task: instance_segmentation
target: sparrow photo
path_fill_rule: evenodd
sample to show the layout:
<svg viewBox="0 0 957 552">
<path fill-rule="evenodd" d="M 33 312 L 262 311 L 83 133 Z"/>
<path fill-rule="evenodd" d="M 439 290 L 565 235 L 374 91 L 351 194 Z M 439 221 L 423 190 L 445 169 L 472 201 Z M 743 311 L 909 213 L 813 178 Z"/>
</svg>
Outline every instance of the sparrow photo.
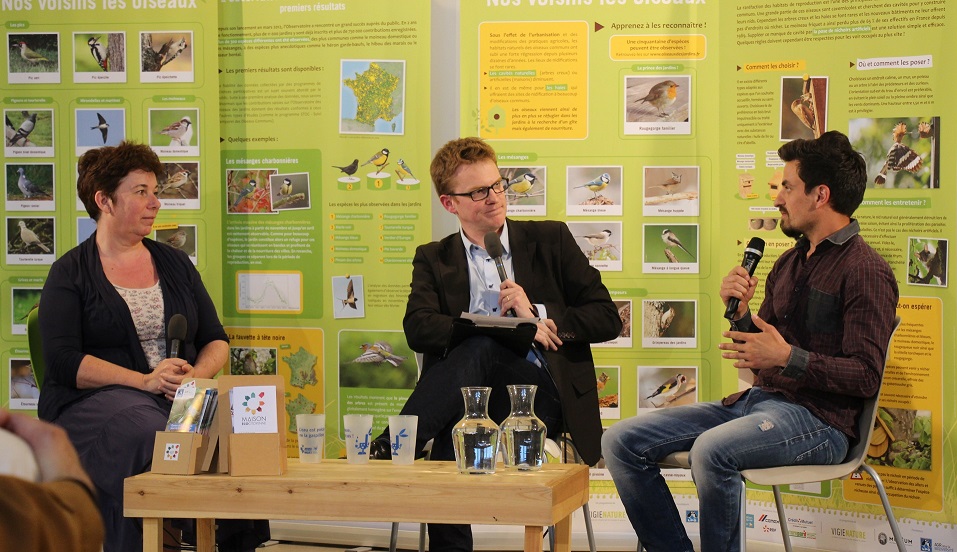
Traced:
<svg viewBox="0 0 957 552">
<path fill-rule="evenodd" d="M 5 128 L 4 152 L 7 157 L 54 157 L 54 111 L 50 109 L 31 110 L 25 109 L 4 109 Z"/>
<path fill-rule="evenodd" d="M 691 92 L 692 77 L 685 75 L 668 75 L 644 76 L 625 76 L 624 81 L 624 135 L 652 134 L 690 134 Z"/>
<path fill-rule="evenodd" d="M 567 202 L 566 209 L 568 215 L 586 215 L 595 214 L 620 216 L 622 212 L 623 182 L 624 174 L 622 166 L 582 166 L 568 165 L 566 169 Z"/>
<path fill-rule="evenodd" d="M 200 152 L 199 130 L 201 125 L 199 110 L 194 108 L 164 109 L 156 109 L 149 109 L 150 146 L 161 156 L 167 155 L 186 156 L 198 156 Z"/>
<path fill-rule="evenodd" d="M 122 108 L 112 109 L 75 109 L 75 139 L 76 155 L 81 155 L 91 149 L 104 146 L 115 146 L 126 139 L 126 110 Z"/>
<path fill-rule="evenodd" d="M 622 245 L 623 235 L 621 221 L 590 221 L 588 222 L 567 222 L 568 226 L 579 247 L 585 255 L 591 265 L 602 271 L 622 271 Z"/>
<path fill-rule="evenodd" d="M 6 210 L 11 211 L 50 211 L 54 209 L 54 181 L 55 173 L 53 164 L 11 163 L 7 163 L 5 167 L 6 197 Z"/>
<path fill-rule="evenodd" d="M 55 221 L 54 217 L 34 218 L 7 217 L 6 222 L 7 264 L 51 264 L 55 258 Z"/>
<path fill-rule="evenodd" d="M 146 32 L 140 33 L 140 51 L 141 69 L 140 78 L 142 83 L 185 82 L 194 82 L 194 44 L 192 31 L 161 32 Z"/>
<path fill-rule="evenodd" d="M 273 348 L 253 347 L 230 347 L 229 362 L 230 360 L 230 375 L 275 375 L 277 372 L 277 349 Z"/>
<path fill-rule="evenodd" d="M 828 129 L 826 120 L 827 106 L 828 77 L 812 77 L 806 74 L 800 77 L 781 77 L 780 126 L 780 141 L 787 141 L 798 139 L 815 139 Z"/>
<path fill-rule="evenodd" d="M 912 117 L 850 119 L 848 137 L 855 149 L 863 154 L 866 162 L 869 188 L 920 189 L 939 189 L 940 141 L 940 117 Z"/>
<path fill-rule="evenodd" d="M 58 33 L 8 33 L 7 37 L 8 43 L 8 83 L 13 84 L 38 83 L 55 84 L 60 83 L 60 66 L 59 57 L 60 49 Z"/>
<path fill-rule="evenodd" d="M 341 404 L 352 404 L 357 397 L 364 396 L 365 408 L 380 406 L 379 401 L 384 405 L 391 400 L 398 400 L 399 394 L 398 390 L 411 390 L 414 386 L 418 372 L 414 353 L 409 347 L 402 331 L 380 330 L 341 330 L 338 336 L 338 353 L 340 397 Z M 391 397 L 389 392 L 376 394 L 375 398 L 370 401 L 368 388 L 380 390 L 396 390 Z M 403 393 L 399 405 L 403 402 L 408 393 Z"/>
<path fill-rule="evenodd" d="M 172 228 L 156 229 L 155 236 L 156 241 L 163 243 L 180 250 L 187 254 L 195 266 L 198 262 L 198 256 L 197 245 L 199 241 L 197 238 L 197 227 L 194 225 L 180 225 Z"/>
<path fill-rule="evenodd" d="M 74 71 L 73 80 L 77 83 L 127 83 L 126 62 L 126 33 L 121 31 L 86 31 L 84 32 L 74 32 L 72 36 Z"/>
<path fill-rule="evenodd" d="M 343 134 L 364 134 L 401 135 L 405 134 L 406 64 L 405 60 L 354 60 L 342 59 L 340 67 L 340 106 L 339 132 Z"/>
<path fill-rule="evenodd" d="M 250 168 L 246 169 L 230 169 L 226 171 L 227 214 L 276 214 L 272 207 L 270 188 L 270 178 L 278 173 L 278 169 L 263 169 Z"/>
<path fill-rule="evenodd" d="M 299 173 L 277 174 L 271 175 L 269 180 L 272 208 L 277 211 L 286 210 L 309 209 L 311 205 L 311 198 L 309 180 L 309 173 Z"/>
<path fill-rule="evenodd" d="M 672 367 L 650 366 L 638 366 L 638 409 L 657 408 L 668 408 L 697 402 L 697 367 L 690 366 Z"/>
<path fill-rule="evenodd" d="M 643 215 L 648 216 L 698 216 L 700 212 L 700 169 L 696 166 L 644 166 L 643 171 Z"/>
<path fill-rule="evenodd" d="M 200 209 L 200 164 L 196 162 L 164 162 L 165 174 L 158 183 L 157 195 L 165 209 Z"/>
<path fill-rule="evenodd" d="M 697 344 L 697 302 L 692 300 L 643 300 L 642 305 L 642 348 L 695 348 Z"/>
<path fill-rule="evenodd" d="M 41 288 L 21 288 L 15 287 L 11 289 L 11 327 L 13 335 L 26 335 L 26 329 L 28 316 L 31 311 L 38 306 L 40 297 Z"/>
</svg>

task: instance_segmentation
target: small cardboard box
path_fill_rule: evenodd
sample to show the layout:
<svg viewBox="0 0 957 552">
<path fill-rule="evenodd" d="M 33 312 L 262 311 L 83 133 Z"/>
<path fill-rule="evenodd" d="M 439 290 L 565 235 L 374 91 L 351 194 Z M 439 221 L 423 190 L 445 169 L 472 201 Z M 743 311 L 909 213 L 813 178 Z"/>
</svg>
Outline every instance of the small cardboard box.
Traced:
<svg viewBox="0 0 957 552">
<path fill-rule="evenodd" d="M 206 435 L 190 432 L 157 431 L 155 440 L 151 471 L 155 473 L 182 475 L 196 474 L 202 472 L 202 466 L 209 440 Z"/>
<path fill-rule="evenodd" d="M 285 394 L 283 377 L 276 375 L 224 375 L 219 378 L 219 390 L 220 394 L 218 410 L 220 442 L 219 453 L 219 471 L 239 476 L 256 475 L 281 475 L 287 471 L 287 455 L 285 439 L 285 433 L 287 425 L 284 398 Z M 233 388 L 243 386 L 275 386 L 275 399 L 278 432 L 273 433 L 233 433 L 230 399 L 230 392 Z"/>
</svg>

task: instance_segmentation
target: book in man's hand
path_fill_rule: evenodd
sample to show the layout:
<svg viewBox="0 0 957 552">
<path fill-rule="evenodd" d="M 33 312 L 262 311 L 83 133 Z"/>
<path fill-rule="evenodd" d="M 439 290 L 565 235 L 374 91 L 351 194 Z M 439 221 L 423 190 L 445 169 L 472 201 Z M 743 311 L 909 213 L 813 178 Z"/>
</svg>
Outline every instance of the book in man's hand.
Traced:
<svg viewBox="0 0 957 552">
<path fill-rule="evenodd" d="M 453 349 L 469 338 L 476 336 L 485 336 L 494 339 L 520 356 L 525 357 L 530 349 L 537 331 L 538 318 L 523 318 L 481 315 L 463 312 L 459 317 L 454 319 L 445 353 L 446 355 Z"/>
</svg>

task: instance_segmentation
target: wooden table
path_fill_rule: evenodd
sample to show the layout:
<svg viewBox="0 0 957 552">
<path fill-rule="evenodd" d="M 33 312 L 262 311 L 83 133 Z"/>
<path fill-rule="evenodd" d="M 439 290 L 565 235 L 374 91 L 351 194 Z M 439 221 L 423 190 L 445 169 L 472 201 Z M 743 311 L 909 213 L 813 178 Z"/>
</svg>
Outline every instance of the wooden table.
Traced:
<svg viewBox="0 0 957 552">
<path fill-rule="evenodd" d="M 144 552 L 162 552 L 163 518 L 197 518 L 197 552 L 213 552 L 215 543 L 213 519 L 282 519 L 491 524 L 524 525 L 525 529 L 524 547 L 526 551 L 542 551 L 544 527 L 554 525 L 556 529 L 556 550 L 569 551 L 571 542 L 571 514 L 588 501 L 588 468 L 579 464 L 546 464 L 540 471 L 522 472 L 500 466 L 494 475 L 468 475 L 457 473 L 454 462 L 418 461 L 410 466 L 394 466 L 391 462 L 374 460 L 366 465 L 349 465 L 343 460 L 324 460 L 319 464 L 304 464 L 290 458 L 288 472 L 280 476 L 232 476 L 224 474 L 170 475 L 147 473 L 125 479 L 124 516 L 143 518 Z"/>
</svg>

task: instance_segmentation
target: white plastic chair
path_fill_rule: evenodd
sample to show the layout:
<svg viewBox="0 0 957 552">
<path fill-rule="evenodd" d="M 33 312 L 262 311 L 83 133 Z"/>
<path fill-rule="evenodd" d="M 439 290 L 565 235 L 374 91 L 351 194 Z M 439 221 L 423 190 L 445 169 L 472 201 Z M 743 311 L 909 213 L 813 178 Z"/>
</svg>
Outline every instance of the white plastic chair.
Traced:
<svg viewBox="0 0 957 552">
<path fill-rule="evenodd" d="M 894 515 L 882 481 L 874 469 L 865 462 L 877 414 L 877 409 L 880 392 L 880 387 L 873 397 L 866 401 L 858 421 L 858 431 L 859 439 L 848 452 L 844 463 L 833 465 L 801 465 L 742 470 L 740 485 L 741 510 L 740 515 L 740 548 L 742 552 L 746 550 L 746 481 L 759 485 L 772 487 L 785 548 L 786 552 L 793 552 L 787 525 L 787 518 L 781 498 L 779 486 L 818 482 L 839 479 L 847 479 L 852 475 L 863 470 L 872 478 L 877 489 L 899 552 L 906 551 L 897 521 Z M 679 468 L 690 469 L 689 452 L 683 451 L 669 455 L 657 464 L 663 468 Z M 885 371 L 890 353 L 890 343 L 900 323 L 899 315 L 895 320 L 885 359 Z M 640 541 L 637 550 L 643 550 Z M 882 372 L 881 385 L 885 376 Z"/>
</svg>

